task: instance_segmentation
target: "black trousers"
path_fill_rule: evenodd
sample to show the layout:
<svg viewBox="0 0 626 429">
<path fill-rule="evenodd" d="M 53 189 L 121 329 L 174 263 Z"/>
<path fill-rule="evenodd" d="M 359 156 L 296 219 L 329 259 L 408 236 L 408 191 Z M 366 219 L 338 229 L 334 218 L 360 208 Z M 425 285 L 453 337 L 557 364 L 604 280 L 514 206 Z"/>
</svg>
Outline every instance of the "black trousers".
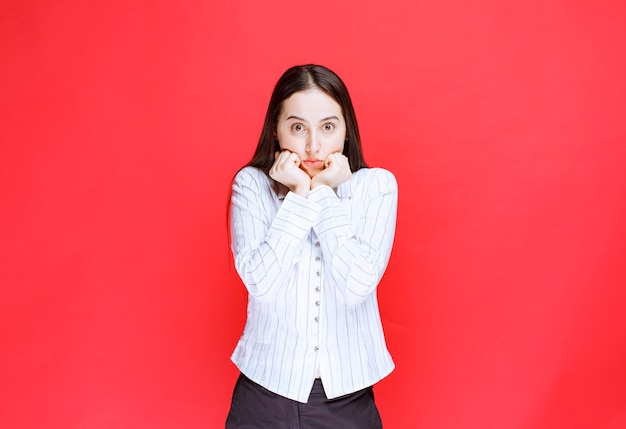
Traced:
<svg viewBox="0 0 626 429">
<path fill-rule="evenodd" d="M 372 387 L 331 400 L 327 399 L 321 380 L 316 379 L 309 398 L 306 404 L 291 400 L 271 392 L 241 374 L 236 383 L 229 413 L 226 422 L 226 429 L 382 429 L 382 422 L 377 408 L 375 404 Z"/>
</svg>

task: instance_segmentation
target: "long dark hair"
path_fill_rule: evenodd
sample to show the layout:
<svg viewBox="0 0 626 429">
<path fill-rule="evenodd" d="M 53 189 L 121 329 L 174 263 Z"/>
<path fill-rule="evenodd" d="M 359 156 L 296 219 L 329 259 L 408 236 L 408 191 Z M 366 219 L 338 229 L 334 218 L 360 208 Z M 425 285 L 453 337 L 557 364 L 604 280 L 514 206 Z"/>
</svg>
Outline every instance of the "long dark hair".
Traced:
<svg viewBox="0 0 626 429">
<path fill-rule="evenodd" d="M 282 109 L 283 101 L 297 92 L 312 89 L 318 89 L 333 98 L 341 107 L 346 125 L 346 140 L 344 144 L 343 155 L 347 156 L 352 173 L 367 166 L 362 153 L 360 136 L 355 113 L 347 88 L 338 75 L 324 66 L 309 64 L 308 65 L 294 66 L 285 71 L 278 81 L 274 89 L 268 106 L 262 131 L 253 158 L 245 165 L 256 167 L 268 174 L 275 159 L 275 152 L 280 150 L 278 142 L 275 138 L 277 119 Z"/>
</svg>

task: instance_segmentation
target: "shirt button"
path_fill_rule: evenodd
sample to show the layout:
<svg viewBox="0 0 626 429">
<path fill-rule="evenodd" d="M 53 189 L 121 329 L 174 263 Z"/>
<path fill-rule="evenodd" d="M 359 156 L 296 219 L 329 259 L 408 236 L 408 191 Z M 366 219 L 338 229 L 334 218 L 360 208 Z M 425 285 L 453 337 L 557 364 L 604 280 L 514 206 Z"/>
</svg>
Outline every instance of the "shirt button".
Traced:
<svg viewBox="0 0 626 429">
<path fill-rule="evenodd" d="M 320 242 L 319 241 L 315 243 L 315 247 L 320 247 Z"/>
<path fill-rule="evenodd" d="M 321 290 L 319 286 L 315 288 L 316 293 L 317 292 L 321 292 L 319 291 Z"/>
<path fill-rule="evenodd" d="M 320 277 L 318 276 L 320 276 L 320 272 L 318 270 L 316 273 L 316 276 Z"/>
<path fill-rule="evenodd" d="M 317 317 L 314 318 L 314 319 L 317 324 L 319 322 L 319 318 Z"/>
<path fill-rule="evenodd" d="M 321 260 L 320 256 L 316 256 L 315 259 L 315 261 L 320 261 Z"/>
<path fill-rule="evenodd" d="M 316 301 L 315 304 L 316 306 L 320 306 L 320 301 Z"/>
<path fill-rule="evenodd" d="M 317 346 L 315 346 L 314 349 L 315 352 L 319 351 L 319 347 Z"/>
</svg>

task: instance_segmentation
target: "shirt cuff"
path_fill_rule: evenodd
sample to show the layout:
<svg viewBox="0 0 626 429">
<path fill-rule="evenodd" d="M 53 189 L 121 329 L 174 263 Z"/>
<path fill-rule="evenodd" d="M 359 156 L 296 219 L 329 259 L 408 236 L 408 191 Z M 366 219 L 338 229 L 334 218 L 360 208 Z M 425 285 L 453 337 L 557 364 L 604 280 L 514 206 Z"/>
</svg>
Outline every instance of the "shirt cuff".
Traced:
<svg viewBox="0 0 626 429">
<path fill-rule="evenodd" d="M 270 233 L 277 232 L 283 233 L 291 237 L 296 241 L 301 241 L 310 230 L 317 219 L 322 210 L 322 206 L 315 202 L 289 191 L 285 197 L 270 228 Z"/>
<path fill-rule="evenodd" d="M 318 219 L 318 223 L 314 227 L 319 236 L 333 230 L 338 233 L 340 231 L 349 235 L 351 234 L 352 225 L 344 207 L 342 206 L 341 201 L 333 189 L 327 186 L 321 186 L 311 191 L 308 196 L 309 201 L 312 201 L 318 204 L 323 208 Z"/>
</svg>

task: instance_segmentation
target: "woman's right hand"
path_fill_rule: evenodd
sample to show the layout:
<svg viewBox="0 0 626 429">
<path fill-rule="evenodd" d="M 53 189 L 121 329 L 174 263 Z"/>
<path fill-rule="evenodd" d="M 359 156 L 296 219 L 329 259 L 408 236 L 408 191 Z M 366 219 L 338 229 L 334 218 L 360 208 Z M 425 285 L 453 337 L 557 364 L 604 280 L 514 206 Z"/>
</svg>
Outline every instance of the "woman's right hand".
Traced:
<svg viewBox="0 0 626 429">
<path fill-rule="evenodd" d="M 301 161 L 297 154 L 286 150 L 275 153 L 275 161 L 269 172 L 270 177 L 280 183 L 286 186 L 290 191 L 302 196 L 306 197 L 310 189 L 311 183 L 311 179 L 306 172 L 300 168 Z"/>
</svg>

